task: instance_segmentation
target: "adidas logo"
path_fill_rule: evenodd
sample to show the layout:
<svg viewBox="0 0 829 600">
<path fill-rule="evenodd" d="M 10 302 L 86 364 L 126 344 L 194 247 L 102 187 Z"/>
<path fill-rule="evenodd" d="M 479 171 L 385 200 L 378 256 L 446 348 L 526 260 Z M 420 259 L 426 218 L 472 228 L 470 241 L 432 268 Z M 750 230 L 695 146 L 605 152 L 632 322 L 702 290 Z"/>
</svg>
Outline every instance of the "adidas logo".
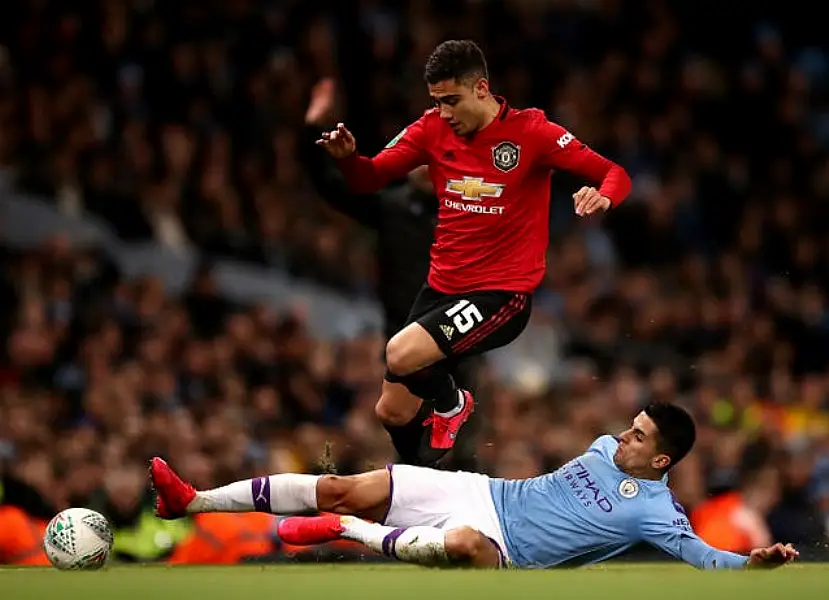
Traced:
<svg viewBox="0 0 829 600">
<path fill-rule="evenodd" d="M 440 325 L 440 329 L 447 339 L 447 340 L 451 340 L 452 337 L 454 333 L 454 328 L 450 326 L 446 325 Z"/>
</svg>

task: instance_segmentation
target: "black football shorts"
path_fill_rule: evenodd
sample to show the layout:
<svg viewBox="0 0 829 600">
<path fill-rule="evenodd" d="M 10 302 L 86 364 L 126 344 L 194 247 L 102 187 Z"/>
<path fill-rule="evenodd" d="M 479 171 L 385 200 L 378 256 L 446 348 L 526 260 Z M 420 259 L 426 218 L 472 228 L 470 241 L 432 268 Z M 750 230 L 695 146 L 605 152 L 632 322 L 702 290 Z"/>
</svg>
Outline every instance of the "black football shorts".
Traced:
<svg viewBox="0 0 829 600">
<path fill-rule="evenodd" d="M 446 356 L 456 358 L 478 355 L 508 345 L 520 335 L 527 325 L 531 312 L 531 294 L 502 291 L 483 291 L 460 294 L 443 294 L 426 285 L 422 288 L 413 304 L 407 323 L 417 322 L 428 331 Z"/>
</svg>

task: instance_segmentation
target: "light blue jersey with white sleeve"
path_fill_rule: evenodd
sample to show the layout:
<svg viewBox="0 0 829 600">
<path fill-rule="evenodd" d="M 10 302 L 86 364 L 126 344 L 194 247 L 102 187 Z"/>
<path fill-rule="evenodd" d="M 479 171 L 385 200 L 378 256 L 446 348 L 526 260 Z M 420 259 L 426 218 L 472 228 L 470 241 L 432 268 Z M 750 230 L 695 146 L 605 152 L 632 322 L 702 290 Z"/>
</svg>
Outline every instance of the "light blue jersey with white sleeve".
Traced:
<svg viewBox="0 0 829 600">
<path fill-rule="evenodd" d="M 633 478 L 621 471 L 612 460 L 619 443 L 613 436 L 602 436 L 591 445 L 587 452 L 552 473 L 525 480 L 491 479 L 490 487 L 510 558 L 517 566 L 525 568 L 544 568 L 556 566 L 579 566 L 601 562 L 624 552 L 640 542 L 646 542 L 698 568 L 743 568 L 748 557 L 715 549 L 704 542 L 693 532 L 684 510 L 667 486 L 667 477 L 660 481 Z"/>
</svg>

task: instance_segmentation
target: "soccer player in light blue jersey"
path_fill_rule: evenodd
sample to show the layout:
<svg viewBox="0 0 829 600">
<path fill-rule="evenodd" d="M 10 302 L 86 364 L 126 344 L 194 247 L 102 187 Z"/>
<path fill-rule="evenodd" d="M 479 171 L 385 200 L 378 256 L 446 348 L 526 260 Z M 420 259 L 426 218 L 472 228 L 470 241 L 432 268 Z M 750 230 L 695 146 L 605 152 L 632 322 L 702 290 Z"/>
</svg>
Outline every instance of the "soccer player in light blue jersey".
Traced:
<svg viewBox="0 0 829 600">
<path fill-rule="evenodd" d="M 168 520 L 199 512 L 265 512 L 283 516 L 319 512 L 332 514 L 286 517 L 276 528 L 284 542 L 297 545 L 317 544 L 340 539 L 355 540 L 376 551 L 404 561 L 430 565 L 452 564 L 488 568 L 507 566 L 534 568 L 589 565 L 609 559 L 644 541 L 700 569 L 732 569 L 779 566 L 797 558 L 798 553 L 789 543 L 755 549 L 747 556 L 714 549 L 694 534 L 685 512 L 667 485 L 667 472 L 691 450 L 695 440 L 695 425 L 687 412 L 674 404 L 651 404 L 635 417 L 630 428 L 617 436 L 601 436 L 581 455 L 552 473 L 522 480 L 503 480 L 476 473 L 442 471 L 404 465 L 391 465 L 384 469 L 352 476 L 278 474 L 237 482 L 213 490 L 198 491 L 180 479 L 161 458 L 153 459 L 150 474 L 157 496 L 157 515 Z"/>
</svg>

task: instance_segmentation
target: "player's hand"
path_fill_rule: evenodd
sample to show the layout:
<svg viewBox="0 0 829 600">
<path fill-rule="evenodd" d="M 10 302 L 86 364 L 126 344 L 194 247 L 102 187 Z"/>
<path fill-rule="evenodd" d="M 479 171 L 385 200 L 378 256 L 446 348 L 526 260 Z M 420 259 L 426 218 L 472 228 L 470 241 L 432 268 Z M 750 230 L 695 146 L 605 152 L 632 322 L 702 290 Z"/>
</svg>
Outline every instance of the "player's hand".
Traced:
<svg viewBox="0 0 829 600">
<path fill-rule="evenodd" d="M 349 130 L 345 127 L 343 123 L 338 123 L 336 129 L 322 134 L 322 139 L 316 141 L 317 144 L 323 146 L 329 153 L 333 157 L 339 159 L 344 158 L 352 154 L 356 151 L 356 140 Z"/>
<path fill-rule="evenodd" d="M 594 187 L 583 187 L 573 195 L 575 209 L 575 213 L 580 216 L 587 216 L 599 211 L 606 211 L 611 207 L 611 203 L 610 199 L 601 195 Z"/>
<path fill-rule="evenodd" d="M 336 89 L 336 85 L 333 78 L 323 78 L 314 85 L 311 91 L 311 98 L 305 116 L 305 124 L 321 126 L 332 121 L 335 105 Z"/>
<path fill-rule="evenodd" d="M 747 565 L 748 568 L 775 568 L 781 566 L 794 560 L 799 556 L 799 552 L 790 544 L 777 543 L 769 547 L 759 548 L 751 551 Z"/>
</svg>

